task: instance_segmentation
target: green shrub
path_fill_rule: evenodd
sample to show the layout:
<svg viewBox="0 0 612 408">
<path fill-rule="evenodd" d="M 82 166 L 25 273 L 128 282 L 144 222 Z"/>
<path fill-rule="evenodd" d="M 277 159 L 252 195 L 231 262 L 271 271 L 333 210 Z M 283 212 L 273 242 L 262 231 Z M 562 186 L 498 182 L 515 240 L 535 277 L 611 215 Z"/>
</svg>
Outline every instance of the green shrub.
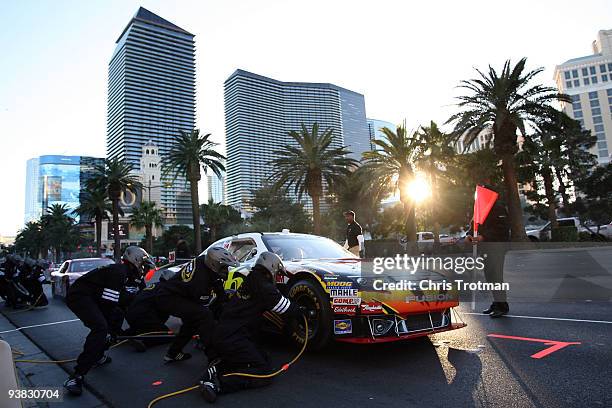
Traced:
<svg viewBox="0 0 612 408">
<path fill-rule="evenodd" d="M 552 229 L 551 234 L 551 241 L 558 242 L 573 242 L 578 241 L 578 232 L 576 226 L 569 226 L 565 227 L 560 227 Z"/>
</svg>

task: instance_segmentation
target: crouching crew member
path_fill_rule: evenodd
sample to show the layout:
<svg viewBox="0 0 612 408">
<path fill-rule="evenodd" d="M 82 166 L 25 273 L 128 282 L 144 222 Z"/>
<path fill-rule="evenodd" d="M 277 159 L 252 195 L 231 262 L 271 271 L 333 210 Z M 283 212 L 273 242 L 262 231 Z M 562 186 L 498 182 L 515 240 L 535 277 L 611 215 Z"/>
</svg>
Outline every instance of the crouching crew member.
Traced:
<svg viewBox="0 0 612 408">
<path fill-rule="evenodd" d="M 48 301 L 43 289 L 43 283 L 48 283 L 44 273 L 44 260 L 39 260 L 37 261 L 31 258 L 26 258 L 24 262 L 25 268 L 25 274 L 23 282 L 24 287 L 28 290 L 30 297 L 29 302 L 33 308 L 42 308 L 48 306 Z"/>
<path fill-rule="evenodd" d="M 221 247 L 214 247 L 208 249 L 205 255 L 200 255 L 187 264 L 173 277 L 164 282 L 160 282 L 158 292 L 155 298 L 156 309 L 161 313 L 181 318 L 182 325 L 176 337 L 170 346 L 164 359 L 166 362 L 181 361 L 191 358 L 190 354 L 182 351 L 196 333 L 200 336 L 200 340 L 205 348 L 208 344 L 215 321 L 213 313 L 209 308 L 212 302 L 223 300 L 224 293 L 222 277 L 227 276 L 228 267 L 235 267 L 239 265 L 235 257 L 228 251 Z"/>
<path fill-rule="evenodd" d="M 160 288 L 160 283 L 155 283 L 149 285 L 137 294 L 135 298 L 128 308 L 125 319 L 129 325 L 128 329 L 124 330 L 122 334 L 128 336 L 133 336 L 142 335 L 146 333 L 155 333 L 168 332 L 171 330 L 165 325 L 170 315 L 159 310 L 156 305 L 156 297 L 158 296 Z M 149 347 L 169 342 L 169 339 L 153 338 L 147 338 L 143 335 L 142 339 L 132 339 L 128 342 L 136 351 L 143 352 Z"/>
<path fill-rule="evenodd" d="M 250 330 L 259 323 L 265 310 L 284 315 L 296 317 L 306 314 L 306 308 L 296 306 L 279 292 L 275 285 L 276 274 L 285 269 L 279 256 L 271 252 L 262 252 L 251 270 L 242 273 L 247 275 L 235 295 L 224 304 L 220 319 L 214 330 L 210 346 L 206 351 L 210 363 L 207 371 L 200 380 L 200 391 L 207 402 L 215 402 L 218 393 L 229 393 L 245 389 L 266 386 L 271 382 L 269 378 L 264 379 L 240 376 L 223 376 L 228 373 L 237 372 L 259 375 L 269 374 L 271 369 L 267 356 L 260 350 L 252 339 Z"/>
<path fill-rule="evenodd" d="M 67 379 L 63 386 L 72 394 L 81 395 L 84 377 L 91 368 L 110 363 L 111 359 L 105 352 L 119 332 L 123 321 L 123 311 L 133 299 L 138 290 L 144 287 L 143 275 L 155 266 L 150 257 L 144 249 L 134 246 L 129 246 L 124 252 L 121 263 L 108 265 L 92 270 L 77 279 L 67 292 L 66 301 L 67 305 L 90 331 L 85 341 L 82 353 L 78 356 L 74 374 Z"/>
</svg>

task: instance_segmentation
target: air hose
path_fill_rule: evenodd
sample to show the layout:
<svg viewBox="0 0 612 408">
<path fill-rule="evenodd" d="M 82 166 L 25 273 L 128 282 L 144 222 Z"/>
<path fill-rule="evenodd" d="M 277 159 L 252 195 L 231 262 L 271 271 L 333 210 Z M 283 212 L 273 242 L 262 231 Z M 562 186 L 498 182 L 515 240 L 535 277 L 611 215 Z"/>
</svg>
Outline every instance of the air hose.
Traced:
<svg viewBox="0 0 612 408">
<path fill-rule="evenodd" d="M 223 377 L 236 376 L 255 378 L 271 378 L 276 376 L 289 369 L 289 367 L 297 361 L 303 355 L 308 343 L 308 321 L 305 315 L 303 316 L 305 327 L 305 335 L 302 347 L 296 356 L 289 362 L 283 365 L 279 369 L 272 373 L 268 374 L 259 374 L 241 373 L 239 372 L 223 374 Z M 188 387 L 177 391 L 160 396 L 154 399 L 148 404 L 147 408 L 150 408 L 158 402 L 162 400 L 183 394 L 199 388 L 199 384 L 194 386 Z"/>
</svg>

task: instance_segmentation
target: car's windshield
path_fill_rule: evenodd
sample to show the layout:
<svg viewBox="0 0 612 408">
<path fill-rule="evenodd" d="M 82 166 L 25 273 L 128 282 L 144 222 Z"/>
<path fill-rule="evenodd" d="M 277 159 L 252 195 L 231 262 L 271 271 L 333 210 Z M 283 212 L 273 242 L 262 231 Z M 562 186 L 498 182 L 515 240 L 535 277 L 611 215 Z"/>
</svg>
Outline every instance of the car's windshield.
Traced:
<svg viewBox="0 0 612 408">
<path fill-rule="evenodd" d="M 112 259 L 93 259 L 89 260 L 76 260 L 72 261 L 70 268 L 70 272 L 87 272 L 96 268 L 102 266 L 114 263 Z"/>
<path fill-rule="evenodd" d="M 330 259 L 347 258 L 357 258 L 357 257 L 332 240 L 326 238 L 314 236 L 288 235 L 264 235 L 263 239 L 267 247 L 272 251 L 280 256 L 284 260 L 315 259 L 332 258 Z"/>
</svg>

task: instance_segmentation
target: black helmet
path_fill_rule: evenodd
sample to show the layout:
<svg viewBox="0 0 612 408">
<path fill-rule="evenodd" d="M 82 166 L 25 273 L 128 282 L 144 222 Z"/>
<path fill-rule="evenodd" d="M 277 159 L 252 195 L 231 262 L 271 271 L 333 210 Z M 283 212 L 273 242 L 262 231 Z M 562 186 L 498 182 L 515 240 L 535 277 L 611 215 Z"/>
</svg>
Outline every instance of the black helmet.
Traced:
<svg viewBox="0 0 612 408">
<path fill-rule="evenodd" d="M 26 257 L 24 261 L 24 264 L 29 267 L 34 267 L 36 265 L 36 261 L 32 258 L 30 257 Z"/>
<path fill-rule="evenodd" d="M 155 264 L 149 255 L 144 249 L 137 246 L 130 246 L 126 248 L 126 249 L 122 257 L 124 261 L 134 266 L 138 271 L 142 272 L 146 272 L 152 269 L 155 269 Z"/>
<path fill-rule="evenodd" d="M 280 257 L 276 254 L 272 252 L 267 251 L 261 253 L 255 263 L 254 266 L 258 265 L 263 267 L 271 273 L 272 282 L 276 282 L 276 277 L 279 272 L 285 271 L 285 268 Z"/>
<path fill-rule="evenodd" d="M 235 267 L 240 266 L 235 256 L 226 249 L 222 247 L 213 247 L 208 249 L 205 255 L 205 265 L 217 274 L 224 278 L 227 277 L 228 267 Z"/>
</svg>

